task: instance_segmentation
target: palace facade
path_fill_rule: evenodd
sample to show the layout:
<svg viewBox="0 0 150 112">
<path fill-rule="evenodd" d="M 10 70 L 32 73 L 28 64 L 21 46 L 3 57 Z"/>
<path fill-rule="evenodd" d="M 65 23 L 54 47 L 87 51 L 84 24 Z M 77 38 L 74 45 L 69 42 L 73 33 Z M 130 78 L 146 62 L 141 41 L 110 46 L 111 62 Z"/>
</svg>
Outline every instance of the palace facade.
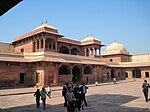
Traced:
<svg viewBox="0 0 150 112">
<path fill-rule="evenodd" d="M 101 47 L 104 46 L 101 41 L 96 38 L 92 36 L 88 36 L 81 41 L 77 41 L 68 39 L 59 33 L 57 29 L 46 22 L 46 23 L 42 24 L 30 32 L 16 38 L 14 40 L 12 43 L 0 43 L 0 87 L 18 87 L 22 86 L 26 87 L 31 86 L 61 85 L 66 82 L 73 83 L 71 82 L 81 83 L 82 81 L 86 82 L 88 78 L 88 83 L 94 83 L 95 81 L 102 82 L 112 81 L 115 76 L 118 80 L 123 80 L 127 78 L 149 78 L 150 70 L 150 54 L 138 55 L 131 55 L 123 45 L 117 42 L 114 42 L 107 46 L 104 52 L 101 53 Z"/>
</svg>

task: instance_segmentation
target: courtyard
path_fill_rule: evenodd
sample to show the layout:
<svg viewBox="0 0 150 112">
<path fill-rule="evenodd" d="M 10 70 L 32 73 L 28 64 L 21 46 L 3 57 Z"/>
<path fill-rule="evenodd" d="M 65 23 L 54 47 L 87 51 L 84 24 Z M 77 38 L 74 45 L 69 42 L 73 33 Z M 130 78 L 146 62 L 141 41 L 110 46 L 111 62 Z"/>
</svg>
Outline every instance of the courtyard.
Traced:
<svg viewBox="0 0 150 112">
<path fill-rule="evenodd" d="M 83 108 L 85 109 L 80 112 L 150 112 L 150 101 L 146 103 L 143 96 L 142 89 L 141 87 L 144 79 L 139 79 L 133 80 L 134 79 L 126 80 L 117 82 L 117 84 L 113 84 L 112 82 L 100 84 L 98 86 L 92 85 L 88 85 L 89 87 L 88 92 L 86 96 L 88 104 L 88 106 Z M 47 103 L 46 110 L 42 110 L 42 103 L 39 110 L 36 109 L 35 102 L 35 97 L 33 96 L 33 92 L 37 89 L 35 88 L 30 88 L 12 89 L 8 89 L 0 90 L 0 112 L 67 112 L 66 108 L 63 105 L 64 100 L 62 96 L 61 95 L 61 91 L 62 87 L 52 87 L 52 98 L 47 98 Z M 150 79 L 148 79 L 148 82 L 150 82 Z"/>
</svg>

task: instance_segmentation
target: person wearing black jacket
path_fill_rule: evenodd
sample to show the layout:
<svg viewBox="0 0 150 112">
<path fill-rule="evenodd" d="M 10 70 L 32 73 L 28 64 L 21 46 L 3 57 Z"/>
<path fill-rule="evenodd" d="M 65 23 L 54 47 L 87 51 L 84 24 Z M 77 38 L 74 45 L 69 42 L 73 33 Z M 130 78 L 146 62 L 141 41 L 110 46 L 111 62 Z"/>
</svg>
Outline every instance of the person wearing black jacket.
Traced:
<svg viewBox="0 0 150 112">
<path fill-rule="evenodd" d="M 68 88 L 69 84 L 67 82 L 66 85 L 63 86 L 62 95 L 64 97 L 65 103 L 64 101 L 64 106 L 67 107 L 67 103 L 66 94 L 68 92 Z"/>
<path fill-rule="evenodd" d="M 36 106 L 38 110 L 40 106 L 40 95 L 41 97 L 40 90 L 38 88 L 34 94 L 35 98 L 36 96 Z"/>
<path fill-rule="evenodd" d="M 79 112 L 81 108 L 82 98 L 80 91 L 80 88 L 78 84 L 75 86 L 73 93 L 74 91 L 74 95 L 76 99 L 76 106 L 78 109 Z M 83 110 L 83 107 L 82 108 Z"/>
<path fill-rule="evenodd" d="M 149 82 L 148 84 L 147 80 L 144 80 L 144 82 L 142 86 L 144 95 L 145 97 L 145 101 L 148 102 L 148 90 L 150 87 Z"/>
</svg>

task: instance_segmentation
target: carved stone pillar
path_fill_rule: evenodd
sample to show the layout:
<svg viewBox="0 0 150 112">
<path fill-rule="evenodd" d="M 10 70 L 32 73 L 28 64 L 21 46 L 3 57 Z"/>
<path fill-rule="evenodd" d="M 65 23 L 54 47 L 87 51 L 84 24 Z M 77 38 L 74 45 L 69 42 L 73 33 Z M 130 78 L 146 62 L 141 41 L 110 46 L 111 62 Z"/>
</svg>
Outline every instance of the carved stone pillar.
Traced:
<svg viewBox="0 0 150 112">
<path fill-rule="evenodd" d="M 71 56 L 71 48 L 69 48 L 69 53 Z"/>
<path fill-rule="evenodd" d="M 101 48 L 99 48 L 99 56 L 101 56 Z"/>
<path fill-rule="evenodd" d="M 53 83 L 57 85 L 58 85 L 58 64 L 55 64 L 55 68 L 54 77 Z"/>
<path fill-rule="evenodd" d="M 94 58 L 95 52 L 95 48 L 93 46 L 92 51 L 92 55 Z"/>
<path fill-rule="evenodd" d="M 37 51 L 37 41 L 35 41 L 35 51 Z"/>
<path fill-rule="evenodd" d="M 45 44 L 46 44 L 45 40 L 47 39 L 43 38 L 43 51 L 45 51 L 45 46 L 46 48 Z"/>
<path fill-rule="evenodd" d="M 84 55 L 86 56 L 87 55 L 86 52 L 88 50 L 84 49 Z"/>
<path fill-rule="evenodd" d="M 88 56 L 90 56 L 90 48 L 88 48 Z"/>
<path fill-rule="evenodd" d="M 57 41 L 55 41 L 55 49 L 57 53 L 58 44 L 57 46 Z"/>
<path fill-rule="evenodd" d="M 37 40 L 39 41 L 39 51 L 41 48 L 41 40 Z"/>
</svg>

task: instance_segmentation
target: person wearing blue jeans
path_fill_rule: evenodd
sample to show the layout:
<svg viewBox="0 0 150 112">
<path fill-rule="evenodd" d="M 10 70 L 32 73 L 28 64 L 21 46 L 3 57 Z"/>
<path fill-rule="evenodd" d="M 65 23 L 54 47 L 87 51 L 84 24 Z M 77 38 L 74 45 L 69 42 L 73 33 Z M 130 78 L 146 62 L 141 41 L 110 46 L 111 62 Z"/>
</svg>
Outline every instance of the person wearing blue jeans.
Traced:
<svg viewBox="0 0 150 112">
<path fill-rule="evenodd" d="M 49 96 L 46 91 L 44 87 L 42 87 L 41 94 L 41 99 L 43 103 L 43 110 L 45 110 L 46 102 L 46 94 L 49 98 Z"/>
<path fill-rule="evenodd" d="M 80 87 L 82 99 L 84 102 L 86 107 L 87 105 L 88 107 L 86 100 L 85 95 L 87 92 L 88 87 L 86 87 L 84 82 L 82 82 L 82 86 Z"/>
</svg>

